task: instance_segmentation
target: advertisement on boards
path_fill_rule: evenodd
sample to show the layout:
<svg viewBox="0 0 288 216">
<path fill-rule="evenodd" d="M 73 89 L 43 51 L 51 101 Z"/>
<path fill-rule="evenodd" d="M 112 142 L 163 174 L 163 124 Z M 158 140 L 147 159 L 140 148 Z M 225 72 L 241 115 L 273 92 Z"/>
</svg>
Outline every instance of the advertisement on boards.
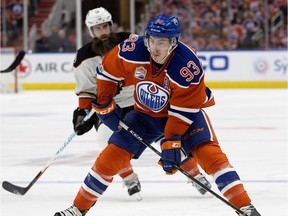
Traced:
<svg viewBox="0 0 288 216">
<path fill-rule="evenodd" d="M 199 51 L 197 53 L 206 74 L 205 81 L 215 87 L 237 87 L 241 86 L 254 87 L 283 87 L 287 86 L 287 51 Z M 18 83 L 25 89 L 75 89 L 75 80 L 73 72 L 73 62 L 75 57 L 75 53 L 47 53 L 43 54 L 37 53 L 27 54 L 18 68 Z"/>
</svg>

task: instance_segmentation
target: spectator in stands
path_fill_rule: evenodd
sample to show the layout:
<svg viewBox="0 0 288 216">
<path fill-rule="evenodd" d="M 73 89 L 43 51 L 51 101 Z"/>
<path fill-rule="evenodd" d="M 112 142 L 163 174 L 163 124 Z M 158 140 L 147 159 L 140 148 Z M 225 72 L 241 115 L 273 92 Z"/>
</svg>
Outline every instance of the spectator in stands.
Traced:
<svg viewBox="0 0 288 216">
<path fill-rule="evenodd" d="M 11 40 L 15 39 L 17 35 L 16 32 L 16 27 L 14 26 L 11 14 L 12 13 L 11 10 L 12 1 L 8 2 L 7 1 L 5 6 L 1 2 L 1 20 L 0 18 L 1 26 L 0 25 L 1 33 L 1 46 L 7 46 Z"/>
<path fill-rule="evenodd" d="M 48 39 L 49 46 L 50 48 L 50 52 L 74 52 L 75 50 L 75 48 L 73 44 L 69 39 L 66 34 L 66 29 L 62 28 L 59 29 L 58 26 L 54 25 L 53 27 L 52 25 L 52 32 Z"/>
<path fill-rule="evenodd" d="M 21 31 L 23 26 L 24 9 L 23 3 L 19 0 L 17 0 L 12 4 L 11 8 L 12 14 L 11 14 L 13 22 L 13 23 L 19 31 Z"/>
<path fill-rule="evenodd" d="M 36 40 L 35 49 L 36 52 L 49 52 L 50 50 L 49 45 L 49 41 L 48 36 L 46 31 L 42 31 L 40 35 L 39 39 Z"/>
<path fill-rule="evenodd" d="M 65 29 L 61 28 L 63 29 L 59 29 L 58 33 L 58 37 L 55 42 L 57 46 L 57 51 L 60 52 L 73 52 L 75 51 L 75 47 L 74 49 L 72 42 L 66 37 L 66 34 Z"/>
<path fill-rule="evenodd" d="M 59 50 L 59 43 L 58 45 L 59 38 L 58 33 L 59 27 L 57 25 L 53 25 L 51 28 L 51 33 L 48 39 L 49 46 L 50 48 L 50 52 L 58 52 Z"/>
<path fill-rule="evenodd" d="M 33 14 L 38 14 L 38 5 L 40 0 L 30 0 L 31 7 Z"/>
</svg>

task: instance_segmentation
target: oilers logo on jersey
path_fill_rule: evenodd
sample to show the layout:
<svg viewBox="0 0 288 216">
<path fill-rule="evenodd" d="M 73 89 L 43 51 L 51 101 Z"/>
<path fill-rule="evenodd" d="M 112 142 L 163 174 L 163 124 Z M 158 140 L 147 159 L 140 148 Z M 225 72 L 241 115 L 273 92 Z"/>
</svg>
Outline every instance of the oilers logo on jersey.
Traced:
<svg viewBox="0 0 288 216">
<path fill-rule="evenodd" d="M 154 112 L 158 112 L 162 111 L 164 107 L 168 104 L 169 96 L 169 92 L 162 87 L 152 82 L 146 81 L 143 82 L 139 82 L 136 86 L 136 93 L 138 101 L 145 106 Z"/>
</svg>

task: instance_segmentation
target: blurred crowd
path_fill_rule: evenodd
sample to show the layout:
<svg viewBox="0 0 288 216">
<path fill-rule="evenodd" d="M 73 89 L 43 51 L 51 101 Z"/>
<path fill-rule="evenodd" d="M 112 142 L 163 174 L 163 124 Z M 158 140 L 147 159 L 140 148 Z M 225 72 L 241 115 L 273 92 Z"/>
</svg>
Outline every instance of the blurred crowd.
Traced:
<svg viewBox="0 0 288 216">
<path fill-rule="evenodd" d="M 149 10 L 149 15 L 144 22 L 148 22 L 151 18 L 160 13 L 164 13 L 178 16 L 182 26 L 181 40 L 190 46 L 198 50 L 223 50 L 246 49 L 288 49 L 287 24 L 287 0 L 233 0 L 229 1 L 223 0 L 163 0 L 161 1 L 155 0 L 153 6 Z M 35 48 L 35 52 L 74 52 L 76 49 L 76 40 L 75 17 L 64 9 L 62 11 L 63 15 L 60 23 L 51 27 L 51 29 L 44 30 L 39 33 L 36 41 Z M 23 4 L 21 0 L 6 0 L 6 19 L 8 20 L 6 28 L 9 39 L 13 40 L 22 29 L 23 23 Z M 34 14 L 38 13 L 38 4 L 40 0 L 29 0 L 29 14 Z M 83 21 L 83 36 L 82 41 L 84 44 L 92 40 Z M 115 22 L 114 29 L 116 32 L 125 30 Z M 145 32 L 135 32 L 142 35 Z M 1 13 L 3 13 L 3 9 L 1 4 Z"/>
<path fill-rule="evenodd" d="M 74 52 L 76 49 L 76 38 L 75 31 L 70 31 L 70 29 L 65 26 L 61 26 L 53 25 L 51 29 L 51 33 L 49 35 L 47 31 L 42 31 L 36 41 L 35 48 L 35 52 Z"/>
<path fill-rule="evenodd" d="M 257 49 L 266 49 L 264 48 L 279 49 L 288 48 L 287 44 L 288 40 L 287 35 L 287 0 L 267 0 L 266 5 L 264 0 L 233 0 L 229 1 L 223 0 L 164 0 L 164 3 L 158 3 L 151 14 L 151 18 L 160 12 L 178 16 L 182 25 L 182 33 L 181 40 L 198 50 Z M 264 37 L 268 34 L 268 38 Z"/>
<path fill-rule="evenodd" d="M 65 19 L 65 16 L 63 16 L 61 22 L 57 25 L 53 25 L 49 34 L 48 31 L 42 31 L 39 35 L 35 45 L 35 52 L 72 52 L 76 51 L 77 43 L 76 39 L 75 18 L 76 17 L 72 16 L 68 19 Z M 92 39 L 86 26 L 83 24 L 82 29 L 83 27 L 82 36 L 82 41 L 83 45 L 91 41 Z M 116 23 L 114 23 L 113 26 L 114 31 L 117 32 L 123 31 L 125 30 Z"/>
<path fill-rule="evenodd" d="M 4 41 L 8 44 L 17 38 L 18 38 L 19 34 L 22 34 L 23 30 L 23 19 L 24 11 L 23 0 L 2 0 L 1 3 L 0 13 L 1 17 L 1 45 L 2 47 Z M 38 5 L 40 0 L 31 0 L 27 1 L 28 5 L 28 13 L 31 17 L 32 14 L 37 14 L 38 12 Z M 5 35 L 3 31 L 7 31 L 5 33 Z"/>
</svg>

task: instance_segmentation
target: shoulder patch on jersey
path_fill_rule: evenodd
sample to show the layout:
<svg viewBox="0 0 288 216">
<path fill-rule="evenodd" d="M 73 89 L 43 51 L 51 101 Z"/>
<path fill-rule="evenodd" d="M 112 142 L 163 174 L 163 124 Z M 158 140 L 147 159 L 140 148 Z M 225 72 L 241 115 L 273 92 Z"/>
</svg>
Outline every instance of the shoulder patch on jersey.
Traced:
<svg viewBox="0 0 288 216">
<path fill-rule="evenodd" d="M 136 95 L 139 102 L 154 112 L 159 112 L 163 110 L 166 106 L 168 104 L 169 98 L 169 92 L 162 87 L 155 84 L 155 83 L 147 81 L 141 81 L 143 82 L 139 82 L 136 86 Z"/>
<path fill-rule="evenodd" d="M 145 68 L 142 66 L 138 67 L 135 69 L 135 75 L 134 73 L 135 78 L 142 80 L 144 80 L 146 76 L 147 72 L 146 68 Z"/>
</svg>

